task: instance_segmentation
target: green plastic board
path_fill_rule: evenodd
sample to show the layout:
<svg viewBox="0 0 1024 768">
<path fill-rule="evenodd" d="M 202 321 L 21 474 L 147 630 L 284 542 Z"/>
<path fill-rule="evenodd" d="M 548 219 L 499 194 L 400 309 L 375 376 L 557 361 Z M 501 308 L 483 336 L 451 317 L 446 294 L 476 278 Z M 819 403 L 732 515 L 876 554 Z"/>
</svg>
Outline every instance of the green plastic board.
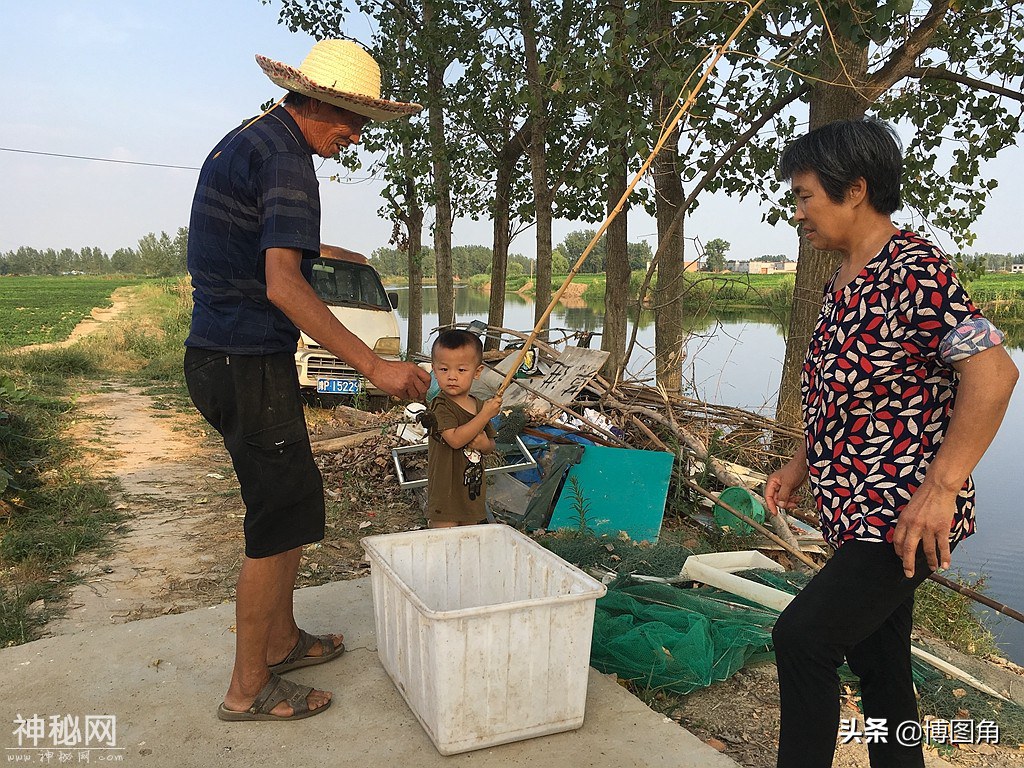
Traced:
<svg viewBox="0 0 1024 768">
<path fill-rule="evenodd" d="M 623 531 L 635 541 L 656 542 L 659 537 L 674 458 L 672 453 L 596 446 L 587 446 L 579 464 L 572 467 L 556 503 L 548 529 L 580 528 L 579 504 L 572 480 L 576 480 L 584 505 L 589 505 L 584 515 L 586 527 L 598 535 L 606 534 L 614 536 Z"/>
</svg>

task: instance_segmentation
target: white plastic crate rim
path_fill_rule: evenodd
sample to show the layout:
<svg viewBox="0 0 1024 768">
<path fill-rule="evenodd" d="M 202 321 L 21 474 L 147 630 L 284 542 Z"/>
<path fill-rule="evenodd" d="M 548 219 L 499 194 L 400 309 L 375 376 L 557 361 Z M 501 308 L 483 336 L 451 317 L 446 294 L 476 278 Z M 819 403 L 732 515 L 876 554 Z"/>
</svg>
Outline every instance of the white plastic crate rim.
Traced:
<svg viewBox="0 0 1024 768">
<path fill-rule="evenodd" d="M 378 649 L 382 663 L 441 754 L 452 754 L 581 727 L 583 722 L 595 601 L 607 591 L 603 585 L 514 529 L 501 525 L 481 525 L 369 537 L 362 541 L 370 560 Z"/>
</svg>

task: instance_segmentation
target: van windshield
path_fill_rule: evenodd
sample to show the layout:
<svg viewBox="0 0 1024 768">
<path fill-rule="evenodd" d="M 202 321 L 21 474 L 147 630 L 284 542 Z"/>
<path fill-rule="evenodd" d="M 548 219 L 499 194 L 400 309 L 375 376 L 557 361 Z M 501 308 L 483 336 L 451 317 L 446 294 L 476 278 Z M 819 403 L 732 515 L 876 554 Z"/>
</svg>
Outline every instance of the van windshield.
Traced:
<svg viewBox="0 0 1024 768">
<path fill-rule="evenodd" d="M 376 272 L 370 266 L 332 259 L 313 259 L 311 284 L 317 295 L 328 305 L 354 305 L 389 311 L 392 309 L 384 288 Z"/>
</svg>

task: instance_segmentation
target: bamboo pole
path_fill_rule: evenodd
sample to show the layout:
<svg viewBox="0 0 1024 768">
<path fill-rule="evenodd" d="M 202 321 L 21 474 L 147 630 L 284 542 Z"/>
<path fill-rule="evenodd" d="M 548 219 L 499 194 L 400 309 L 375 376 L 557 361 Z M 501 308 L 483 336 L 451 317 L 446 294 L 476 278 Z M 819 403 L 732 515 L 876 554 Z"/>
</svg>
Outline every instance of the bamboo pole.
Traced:
<svg viewBox="0 0 1024 768">
<path fill-rule="evenodd" d="M 741 31 L 754 16 L 765 0 L 757 0 L 725 41 L 718 47 L 709 64 L 702 75 L 672 119 L 664 128 L 652 151 L 623 193 L 616 205 L 599 228 L 570 271 L 563 283 L 553 296 L 548 306 L 538 321 L 498 390 L 499 394 L 504 392 L 511 382 L 515 372 L 521 364 L 529 348 L 535 341 L 554 308 L 594 247 L 620 212 L 636 185 L 647 171 L 680 121 L 689 111 L 703 87 L 719 62 Z"/>
<path fill-rule="evenodd" d="M 1016 620 L 1024 623 L 1024 613 L 996 601 L 970 588 L 960 584 L 936 573 L 932 573 L 928 578 L 948 588 L 974 600 Z"/>
</svg>

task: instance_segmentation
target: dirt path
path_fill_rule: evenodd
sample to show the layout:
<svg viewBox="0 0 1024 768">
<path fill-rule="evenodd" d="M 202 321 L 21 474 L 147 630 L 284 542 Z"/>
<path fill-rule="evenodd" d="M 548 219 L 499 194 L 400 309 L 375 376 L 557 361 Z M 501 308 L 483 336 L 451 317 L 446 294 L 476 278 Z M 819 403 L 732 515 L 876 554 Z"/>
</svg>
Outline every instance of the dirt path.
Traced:
<svg viewBox="0 0 1024 768">
<path fill-rule="evenodd" d="M 129 298 L 131 287 L 123 287 L 115 290 L 111 296 L 112 306 L 107 308 L 92 308 L 90 316 L 80 321 L 65 341 L 28 345 L 18 348 L 18 352 L 35 351 L 67 347 L 99 330 L 103 324 L 117 318 L 128 307 L 130 302 Z"/>
<path fill-rule="evenodd" d="M 117 508 L 128 515 L 123 534 L 112 542 L 111 551 L 88 555 L 76 567 L 84 582 L 74 588 L 67 603 L 66 616 L 47 625 L 50 634 L 61 634 L 214 604 L 230 598 L 240 553 L 240 519 L 242 509 L 226 453 L 210 440 L 199 417 L 175 410 L 162 397 L 149 395 L 139 388 L 111 382 L 79 399 L 81 417 L 72 434 L 86 447 L 86 459 L 97 476 L 112 479 L 120 490 L 115 494 Z"/>
</svg>

